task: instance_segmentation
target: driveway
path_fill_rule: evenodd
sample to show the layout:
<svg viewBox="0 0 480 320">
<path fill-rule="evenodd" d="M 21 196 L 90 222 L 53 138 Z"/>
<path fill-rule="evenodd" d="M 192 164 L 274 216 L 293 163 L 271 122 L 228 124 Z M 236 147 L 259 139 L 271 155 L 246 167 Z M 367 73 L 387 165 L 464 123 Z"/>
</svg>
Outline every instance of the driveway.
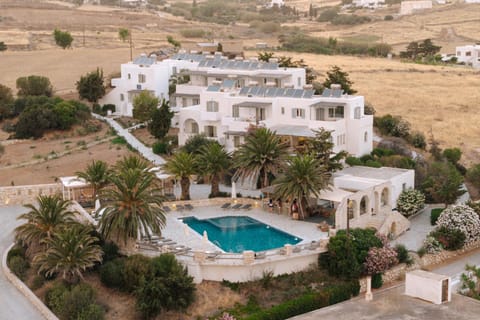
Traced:
<svg viewBox="0 0 480 320">
<path fill-rule="evenodd" d="M 40 313 L 7 279 L 0 270 L 0 299 L 1 303 L 0 314 L 0 320 L 9 320 L 13 319 L 18 320 L 30 320 L 45 319 Z M 12 243 L 14 238 L 12 230 L 22 222 L 17 220 L 15 218 L 26 210 L 20 206 L 12 206 L 10 207 L 0 207 L 0 252 L 2 256 L 5 251 Z"/>
</svg>

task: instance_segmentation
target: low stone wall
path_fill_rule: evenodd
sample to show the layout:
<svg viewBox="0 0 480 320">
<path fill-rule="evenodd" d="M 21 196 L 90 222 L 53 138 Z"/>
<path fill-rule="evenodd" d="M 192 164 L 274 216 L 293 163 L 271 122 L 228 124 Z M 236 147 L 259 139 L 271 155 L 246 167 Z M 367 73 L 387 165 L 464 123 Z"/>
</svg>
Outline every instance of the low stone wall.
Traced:
<svg viewBox="0 0 480 320">
<path fill-rule="evenodd" d="M 49 195 L 60 194 L 62 190 L 61 184 L 57 183 L 53 184 L 27 185 L 22 186 L 0 187 L 0 206 L 18 205 L 22 205 L 35 202 L 36 198 L 40 195 Z"/>
<path fill-rule="evenodd" d="M 59 320 L 43 303 L 20 279 L 18 279 L 16 275 L 12 273 L 7 264 L 7 257 L 8 253 L 15 244 L 11 244 L 8 248 L 3 254 L 2 261 L 2 270 L 7 279 L 25 296 L 34 307 L 38 309 L 40 313 L 44 316 L 45 319 L 50 320 Z"/>
<path fill-rule="evenodd" d="M 419 258 L 421 268 L 429 269 L 436 264 L 440 264 L 455 257 L 460 256 L 480 248 L 480 240 L 479 240 L 466 245 L 461 249 L 454 251 L 449 251 L 443 250 L 435 254 L 425 254 L 423 257 Z"/>
</svg>

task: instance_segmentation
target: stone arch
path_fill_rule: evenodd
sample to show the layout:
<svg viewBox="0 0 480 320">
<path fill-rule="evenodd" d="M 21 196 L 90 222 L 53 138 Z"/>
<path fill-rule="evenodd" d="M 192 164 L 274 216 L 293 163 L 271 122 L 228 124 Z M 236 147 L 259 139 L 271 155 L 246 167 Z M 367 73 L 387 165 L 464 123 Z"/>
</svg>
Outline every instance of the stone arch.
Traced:
<svg viewBox="0 0 480 320">
<path fill-rule="evenodd" d="M 199 126 L 197 122 L 195 120 L 191 119 L 187 119 L 184 123 L 184 132 L 188 134 L 199 134 Z"/>
<path fill-rule="evenodd" d="M 359 206 L 359 211 L 360 215 L 362 215 L 368 213 L 369 205 L 369 199 L 367 195 L 365 195 L 361 198 Z"/>
<path fill-rule="evenodd" d="M 348 204 L 347 205 L 347 212 L 348 218 L 349 220 L 353 219 L 357 216 L 358 208 L 357 201 L 355 200 L 349 200 Z"/>
<path fill-rule="evenodd" d="M 387 186 L 382 190 L 381 195 L 380 203 L 382 207 L 388 205 L 390 201 L 389 202 L 390 196 L 390 192 Z"/>
</svg>

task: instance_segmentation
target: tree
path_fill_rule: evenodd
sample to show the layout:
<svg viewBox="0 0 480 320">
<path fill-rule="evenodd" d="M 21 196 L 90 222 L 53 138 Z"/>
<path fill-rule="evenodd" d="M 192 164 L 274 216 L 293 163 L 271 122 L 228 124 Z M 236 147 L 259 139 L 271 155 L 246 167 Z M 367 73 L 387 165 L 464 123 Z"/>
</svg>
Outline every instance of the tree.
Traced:
<svg viewBox="0 0 480 320">
<path fill-rule="evenodd" d="M 129 241 L 139 239 L 141 234 L 151 237 L 151 233 L 159 235 L 162 229 L 165 225 L 165 214 L 162 208 L 162 191 L 159 186 L 155 175 L 147 170 L 140 168 L 125 168 L 112 175 L 110 179 L 112 185 L 102 190 L 101 197 L 110 200 L 101 207 L 104 209 L 99 226 L 100 233 L 105 237 L 127 245 Z"/>
<path fill-rule="evenodd" d="M 335 65 L 329 70 L 331 71 L 327 71 L 327 77 L 323 83 L 323 87 L 326 88 L 330 88 L 332 84 L 339 84 L 345 93 L 351 95 L 355 94 L 357 91 L 352 88 L 353 83 L 348 77 L 348 73 L 341 70 L 341 68 Z"/>
<path fill-rule="evenodd" d="M 80 80 L 76 82 L 76 87 L 79 94 L 80 98 L 88 100 L 89 102 L 96 103 L 99 99 L 105 95 L 105 87 L 104 83 L 103 70 L 97 68 L 97 70 L 86 74 L 85 76 L 81 76 Z"/>
<path fill-rule="evenodd" d="M 190 180 L 193 175 L 197 173 L 197 162 L 194 154 L 191 154 L 184 151 L 181 151 L 176 153 L 164 164 L 163 168 L 165 172 L 171 174 L 180 179 L 181 191 L 181 200 L 190 200 Z"/>
<path fill-rule="evenodd" d="M 26 222 L 15 229 L 16 239 L 28 246 L 30 250 L 34 252 L 38 249 L 44 246 L 44 241 L 52 238 L 54 234 L 64 227 L 75 223 L 74 216 L 74 212 L 68 210 L 70 202 L 62 199 L 58 194 L 53 196 L 40 196 L 37 198 L 38 208 L 32 204 L 25 205 L 25 208 L 29 209 L 30 211 L 21 215 L 16 219 L 21 220 L 26 220 Z"/>
<path fill-rule="evenodd" d="M 169 105 L 169 101 L 163 99 L 161 103 L 160 108 L 155 108 L 152 113 L 152 119 L 148 126 L 149 131 L 155 138 L 159 139 L 163 139 L 167 134 L 171 126 L 171 119 L 173 118 L 174 114 L 170 109 Z"/>
<path fill-rule="evenodd" d="M 197 155 L 199 153 L 203 146 L 208 145 L 215 142 L 206 137 L 204 134 L 198 134 L 190 137 L 181 148 L 181 150 L 186 152 L 189 153 Z"/>
<path fill-rule="evenodd" d="M 71 35 L 68 31 L 62 31 L 58 29 L 55 29 L 53 33 L 54 39 L 56 44 L 64 49 L 69 48 L 70 48 L 73 41 L 73 37 Z"/>
<path fill-rule="evenodd" d="M 364 268 L 367 274 L 372 275 L 381 274 L 395 265 L 398 264 L 397 252 L 395 249 L 388 246 L 386 246 L 379 248 L 375 247 L 369 248 L 368 255 L 364 264 Z"/>
<path fill-rule="evenodd" d="M 2 40 L 0 43 L 0 53 L 1 51 L 5 51 L 7 50 L 7 46 Z"/>
<path fill-rule="evenodd" d="M 176 50 L 180 48 L 181 47 L 181 43 L 173 38 L 173 37 L 169 35 L 168 37 L 167 35 L 167 42 L 174 46 L 174 50 L 175 48 Z"/>
<path fill-rule="evenodd" d="M 97 200 L 99 191 L 101 191 L 104 187 L 108 185 L 111 173 L 106 162 L 99 160 L 94 160 L 86 167 L 85 171 L 75 172 L 78 177 L 83 179 L 91 185 L 93 190 L 93 196 L 94 200 Z"/>
<path fill-rule="evenodd" d="M 477 300 L 480 300 L 480 267 L 474 266 L 476 265 L 472 265 L 466 264 L 465 269 L 466 273 L 462 273 L 461 278 L 462 284 L 461 288 L 463 293 L 467 290 L 464 294 Z"/>
<path fill-rule="evenodd" d="M 400 52 L 400 57 L 415 60 L 419 54 L 420 52 L 418 42 L 414 41 L 409 43 L 405 51 Z"/>
<path fill-rule="evenodd" d="M 257 55 L 259 61 L 262 61 L 267 62 L 272 58 L 274 57 L 274 53 L 272 52 L 259 52 Z"/>
<path fill-rule="evenodd" d="M 476 164 L 467 170 L 466 179 L 474 186 L 478 189 L 480 189 L 480 164 Z"/>
<path fill-rule="evenodd" d="M 157 107 L 159 103 L 159 99 L 153 95 L 154 94 L 149 91 L 144 90 L 137 96 L 133 100 L 133 117 L 140 121 L 146 121 L 151 119 L 154 111 Z"/>
<path fill-rule="evenodd" d="M 443 151 L 443 157 L 448 161 L 454 165 L 455 165 L 460 161 L 462 154 L 461 150 L 458 148 L 448 148 Z"/>
<path fill-rule="evenodd" d="M 27 77 L 21 77 L 16 80 L 16 88 L 18 89 L 17 96 L 45 96 L 49 97 L 52 96 L 53 90 L 52 86 L 50 82 L 49 78 L 41 76 L 31 75 Z"/>
<path fill-rule="evenodd" d="M 38 272 L 43 273 L 47 276 L 52 276 L 56 274 L 60 274 L 64 280 L 70 283 L 74 283 L 83 278 L 82 274 L 86 269 L 94 266 L 96 262 L 102 262 L 102 251 L 99 245 L 97 244 L 98 238 L 90 235 L 91 229 L 82 225 L 76 225 L 76 226 L 62 229 L 51 238 L 46 239 L 45 242 L 47 249 L 34 257 L 33 263 L 38 265 Z"/>
<path fill-rule="evenodd" d="M 334 145 L 331 132 L 323 128 L 314 131 L 316 137 L 310 138 L 306 141 L 306 152 L 310 153 L 322 163 L 325 168 L 327 172 L 334 172 L 343 168 L 341 161 L 347 157 L 347 152 L 341 151 L 335 154 L 333 151 Z"/>
<path fill-rule="evenodd" d="M 427 172 L 427 177 L 422 186 L 423 189 L 429 199 L 439 203 L 444 203 L 445 207 L 449 204 L 455 203 L 453 202 L 466 191 L 462 189 L 463 177 L 457 170 L 453 164 L 442 162 L 433 162 L 430 166 Z"/>
<path fill-rule="evenodd" d="M 420 43 L 418 47 L 423 56 L 433 56 L 437 54 L 440 51 L 441 47 L 439 46 L 434 45 L 431 39 L 426 39 L 421 43 Z"/>
<path fill-rule="evenodd" d="M 199 154 L 197 159 L 198 165 L 198 171 L 202 174 L 207 175 L 211 183 L 211 191 L 210 195 L 214 197 L 218 196 L 219 192 L 219 183 L 222 176 L 230 169 L 231 163 L 231 158 L 229 153 L 227 153 L 223 146 L 216 142 L 214 142 L 209 144 L 202 147 Z"/>
<path fill-rule="evenodd" d="M 308 155 L 298 155 L 287 160 L 284 173 L 272 183 L 275 187 L 275 197 L 281 199 L 289 200 L 291 202 L 296 199 L 299 201 L 299 212 L 301 217 L 305 218 L 305 211 L 308 204 L 308 198 L 313 196 L 318 197 L 321 191 L 329 188 L 330 173 L 327 172 L 321 161 L 317 159 L 312 155 L 306 154 Z"/>
<path fill-rule="evenodd" d="M 0 85 L 0 121 L 6 118 L 8 118 L 12 116 L 12 109 L 14 101 L 14 96 L 13 98 L 12 90 L 8 87 L 1 84 Z"/>
<path fill-rule="evenodd" d="M 150 168 L 150 163 L 145 160 L 137 156 L 133 155 L 131 156 L 126 156 L 117 162 L 115 166 L 115 170 L 119 172 L 124 171 L 131 169 L 138 169 L 142 171 L 148 171 Z"/>
<path fill-rule="evenodd" d="M 118 32 L 119 37 L 124 43 L 130 36 L 130 30 L 125 28 L 120 28 Z"/>
<path fill-rule="evenodd" d="M 260 189 L 269 185 L 269 175 L 275 176 L 278 172 L 279 168 L 283 165 L 287 157 L 288 152 L 287 150 L 288 146 L 281 142 L 280 138 L 273 132 L 265 128 L 258 128 L 248 133 L 245 139 L 245 143 L 239 147 L 233 156 L 234 160 L 234 166 L 237 170 L 233 178 L 235 181 L 239 178 L 242 182 L 248 179 L 254 183 L 260 182 Z"/>
</svg>

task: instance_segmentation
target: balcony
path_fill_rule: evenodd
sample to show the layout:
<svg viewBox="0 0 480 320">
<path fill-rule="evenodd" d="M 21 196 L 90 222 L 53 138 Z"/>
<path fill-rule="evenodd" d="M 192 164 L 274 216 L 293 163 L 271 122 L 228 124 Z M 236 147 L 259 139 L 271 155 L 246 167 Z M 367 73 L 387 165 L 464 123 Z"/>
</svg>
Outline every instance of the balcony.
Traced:
<svg viewBox="0 0 480 320">
<path fill-rule="evenodd" d="M 201 112 L 200 117 L 201 121 L 220 121 L 221 119 L 221 114 L 218 112 Z"/>
<path fill-rule="evenodd" d="M 325 121 L 315 120 L 310 120 L 308 125 L 310 129 L 315 130 L 322 128 L 329 131 L 337 131 L 341 129 L 339 128 L 345 128 L 345 119 L 338 119 L 334 120 Z"/>
<path fill-rule="evenodd" d="M 250 126 L 257 125 L 257 122 L 254 120 L 242 118 L 230 117 L 223 117 L 221 120 L 221 125 L 228 127 L 227 131 L 242 132 L 246 132 Z"/>
<path fill-rule="evenodd" d="M 199 95 L 204 87 L 200 86 L 193 85 L 189 84 L 180 84 L 176 86 L 176 92 L 174 92 L 178 95 Z"/>
</svg>

